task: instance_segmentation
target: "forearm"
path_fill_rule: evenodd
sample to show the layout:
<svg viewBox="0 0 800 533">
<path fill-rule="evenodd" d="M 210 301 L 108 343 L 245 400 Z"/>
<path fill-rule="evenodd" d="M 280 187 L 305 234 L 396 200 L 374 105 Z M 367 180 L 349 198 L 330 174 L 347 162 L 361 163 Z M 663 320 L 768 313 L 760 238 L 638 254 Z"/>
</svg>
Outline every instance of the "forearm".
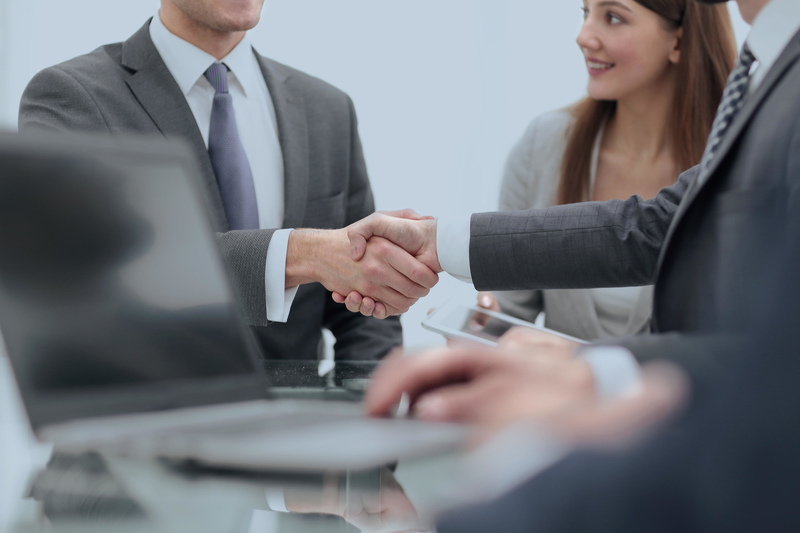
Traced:
<svg viewBox="0 0 800 533">
<path fill-rule="evenodd" d="M 472 217 L 469 255 L 472 279 L 477 290 L 562 289 L 645 285 L 653 282 L 661 247 L 679 202 L 695 175 L 693 170 L 683 174 L 677 184 L 661 191 L 657 197 L 646 202 L 636 195 L 624 201 L 593 202 L 514 212 L 477 214 Z"/>
<path fill-rule="evenodd" d="M 738 364 L 738 348 L 745 339 L 745 335 L 725 334 L 694 334 L 669 333 L 665 334 L 640 335 L 621 339 L 613 339 L 596 343 L 597 345 L 620 346 L 630 351 L 640 364 L 661 360 L 671 361 L 685 370 L 692 381 L 692 387 L 696 396 L 704 394 L 710 384 L 727 373 Z"/>
</svg>

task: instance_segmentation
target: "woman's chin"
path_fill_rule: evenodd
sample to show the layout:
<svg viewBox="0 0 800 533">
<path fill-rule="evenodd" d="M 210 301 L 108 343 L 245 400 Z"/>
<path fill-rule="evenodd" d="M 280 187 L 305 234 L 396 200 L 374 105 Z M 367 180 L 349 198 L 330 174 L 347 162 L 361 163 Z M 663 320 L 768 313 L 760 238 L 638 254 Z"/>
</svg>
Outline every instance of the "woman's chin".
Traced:
<svg viewBox="0 0 800 533">
<path fill-rule="evenodd" d="M 587 90 L 588 96 L 594 100 L 603 101 L 615 101 L 619 99 L 620 91 L 607 87 L 600 86 L 590 83 Z"/>
</svg>

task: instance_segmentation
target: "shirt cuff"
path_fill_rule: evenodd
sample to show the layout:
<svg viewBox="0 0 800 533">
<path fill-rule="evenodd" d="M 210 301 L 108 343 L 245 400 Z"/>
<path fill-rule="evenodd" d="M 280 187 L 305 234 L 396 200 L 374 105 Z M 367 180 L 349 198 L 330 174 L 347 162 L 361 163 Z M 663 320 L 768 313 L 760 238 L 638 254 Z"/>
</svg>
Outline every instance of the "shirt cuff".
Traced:
<svg viewBox="0 0 800 533">
<path fill-rule="evenodd" d="M 641 382 L 640 367 L 632 353 L 627 349 L 616 346 L 592 346 L 578 350 L 578 356 L 586 360 L 592 370 L 598 395 L 602 399 L 614 399 L 634 392 Z"/>
<path fill-rule="evenodd" d="M 286 506 L 284 489 L 275 487 L 275 488 L 270 487 L 265 489 L 265 494 L 267 505 L 269 509 L 276 512 L 287 513 L 289 512 Z"/>
<path fill-rule="evenodd" d="M 471 217 L 442 217 L 437 220 L 437 251 L 439 263 L 443 270 L 455 278 L 468 283 L 472 283 L 469 253 L 471 221 Z"/>
<path fill-rule="evenodd" d="M 286 278 L 286 265 L 289 235 L 293 229 L 282 229 L 274 232 L 267 251 L 265 274 L 266 304 L 266 310 L 267 320 L 277 322 L 287 322 L 293 301 L 296 295 L 298 287 L 285 288 Z"/>
</svg>

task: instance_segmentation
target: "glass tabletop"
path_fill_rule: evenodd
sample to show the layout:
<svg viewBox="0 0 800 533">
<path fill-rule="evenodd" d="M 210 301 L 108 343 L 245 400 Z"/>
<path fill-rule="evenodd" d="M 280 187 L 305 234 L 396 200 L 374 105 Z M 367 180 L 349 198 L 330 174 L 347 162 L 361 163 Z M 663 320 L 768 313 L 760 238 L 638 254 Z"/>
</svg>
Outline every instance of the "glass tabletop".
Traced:
<svg viewBox="0 0 800 533">
<path fill-rule="evenodd" d="M 157 460 L 145 461 L 90 453 L 75 455 L 54 452 L 45 468 L 35 475 L 26 496 L 33 504 L 27 516 L 18 517 L 10 527 L 13 532 L 42 531 L 220 532 L 225 531 L 246 533 L 297 532 L 356 532 L 429 531 L 431 512 L 429 496 L 431 482 L 437 474 L 440 482 L 447 478 L 447 460 L 442 457 L 426 460 L 424 465 L 412 465 L 408 468 L 385 467 L 366 471 L 300 475 L 217 471 L 172 464 Z M 408 492 L 400 480 L 404 476 L 412 486 L 424 489 Z"/>
<path fill-rule="evenodd" d="M 486 440 L 472 441 L 465 450 L 421 456 L 369 469 L 307 473 L 245 469 L 216 469 L 185 461 L 170 461 L 160 458 L 92 452 L 68 452 L 37 441 L 30 428 L 7 360 L 0 354 L 0 532 L 110 532 L 277 533 L 430 531 L 438 512 L 500 495 L 561 456 L 565 449 L 535 428 L 517 427 Z M 275 397 L 315 397 L 358 402 L 376 362 L 267 361 L 263 364 Z M 419 435 L 403 433 L 400 439 Z"/>
<path fill-rule="evenodd" d="M 189 463 L 97 453 L 66 453 L 36 441 L 28 427 L 6 359 L 0 359 L 0 531 L 24 532 L 55 531 L 185 532 L 352 532 L 429 531 L 434 514 L 448 504 L 459 479 L 460 458 L 456 452 L 366 470 L 316 473 L 268 472 L 212 469 Z M 320 363 L 316 361 L 266 361 L 264 369 L 277 396 L 308 393 L 327 394 L 334 400 L 358 401 L 376 362 Z"/>
</svg>

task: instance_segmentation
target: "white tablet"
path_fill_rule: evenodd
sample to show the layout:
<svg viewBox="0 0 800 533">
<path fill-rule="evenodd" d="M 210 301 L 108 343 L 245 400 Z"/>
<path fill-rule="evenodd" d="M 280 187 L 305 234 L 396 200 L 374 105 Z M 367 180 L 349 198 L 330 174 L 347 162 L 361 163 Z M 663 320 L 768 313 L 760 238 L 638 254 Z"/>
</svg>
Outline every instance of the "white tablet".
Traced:
<svg viewBox="0 0 800 533">
<path fill-rule="evenodd" d="M 469 340 L 496 347 L 499 338 L 511 328 L 521 326 L 564 338 L 582 344 L 587 344 L 583 340 L 563 334 L 559 332 L 530 323 L 505 314 L 488 310 L 474 306 L 467 306 L 454 301 L 450 301 L 430 314 L 421 324 L 424 328 L 441 334 L 450 339 Z"/>
</svg>

